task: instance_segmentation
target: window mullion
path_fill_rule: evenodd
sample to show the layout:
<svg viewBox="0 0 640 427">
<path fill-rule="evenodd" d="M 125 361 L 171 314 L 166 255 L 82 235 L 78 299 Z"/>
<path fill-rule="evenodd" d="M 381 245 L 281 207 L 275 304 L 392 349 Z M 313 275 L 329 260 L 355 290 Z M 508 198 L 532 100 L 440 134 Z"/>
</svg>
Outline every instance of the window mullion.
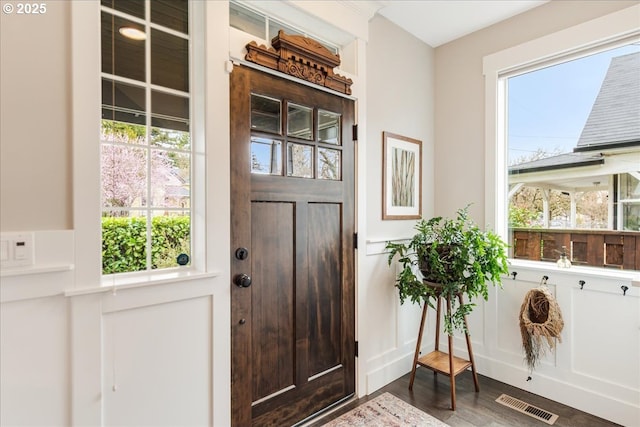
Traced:
<svg viewBox="0 0 640 427">
<path fill-rule="evenodd" d="M 146 136 L 145 140 L 146 144 L 147 171 L 146 206 L 146 271 L 152 270 L 152 217 L 151 213 L 152 193 L 152 162 L 151 137 L 151 117 L 152 115 L 151 98 L 151 36 L 150 25 L 151 7 L 150 0 L 145 0 L 145 31 L 147 35 L 147 41 L 145 44 L 145 79 L 146 85 L 145 92 L 146 114 Z"/>
</svg>

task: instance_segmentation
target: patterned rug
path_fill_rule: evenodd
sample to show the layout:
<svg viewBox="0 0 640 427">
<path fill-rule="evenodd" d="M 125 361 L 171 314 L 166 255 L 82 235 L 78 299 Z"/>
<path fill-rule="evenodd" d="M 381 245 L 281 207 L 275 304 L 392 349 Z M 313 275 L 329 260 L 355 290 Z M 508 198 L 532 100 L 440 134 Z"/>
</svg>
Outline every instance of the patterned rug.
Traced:
<svg viewBox="0 0 640 427">
<path fill-rule="evenodd" d="M 354 409 L 331 421 L 322 427 L 345 427 L 350 426 L 383 427 L 406 427 L 410 426 L 443 427 L 449 427 L 448 425 L 388 393 L 385 393 L 360 405 Z"/>
</svg>

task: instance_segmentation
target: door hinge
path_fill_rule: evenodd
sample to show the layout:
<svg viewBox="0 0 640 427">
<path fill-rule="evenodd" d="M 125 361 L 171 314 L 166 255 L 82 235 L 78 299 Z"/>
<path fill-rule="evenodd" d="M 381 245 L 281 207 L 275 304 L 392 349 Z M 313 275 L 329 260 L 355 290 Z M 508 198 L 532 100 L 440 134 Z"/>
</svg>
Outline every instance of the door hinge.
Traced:
<svg viewBox="0 0 640 427">
<path fill-rule="evenodd" d="M 353 245 L 354 249 L 358 249 L 358 233 L 354 233 L 353 236 Z"/>
<path fill-rule="evenodd" d="M 356 124 L 355 123 L 352 127 L 352 140 L 354 141 L 358 141 L 358 125 Z"/>
<path fill-rule="evenodd" d="M 358 357 L 359 355 L 359 342 L 357 341 L 355 341 L 355 347 L 354 349 L 355 353 L 355 357 Z"/>
</svg>

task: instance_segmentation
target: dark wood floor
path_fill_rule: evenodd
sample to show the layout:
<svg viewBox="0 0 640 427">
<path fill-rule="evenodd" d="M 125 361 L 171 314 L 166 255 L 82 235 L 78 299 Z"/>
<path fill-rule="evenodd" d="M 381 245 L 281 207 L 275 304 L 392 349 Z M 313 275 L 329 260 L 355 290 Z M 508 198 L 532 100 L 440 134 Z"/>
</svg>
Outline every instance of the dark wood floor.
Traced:
<svg viewBox="0 0 640 427">
<path fill-rule="evenodd" d="M 475 393 L 471 372 L 468 371 L 456 377 L 456 411 L 450 411 L 450 389 L 449 378 L 443 375 L 434 375 L 432 371 L 423 368 L 417 370 L 413 391 L 408 390 L 409 373 L 370 395 L 360 399 L 352 401 L 343 407 L 311 423 L 308 427 L 318 427 L 361 404 L 383 393 L 388 392 L 452 426 L 489 426 L 493 427 L 504 426 L 532 426 L 541 427 L 549 425 L 494 401 L 503 393 L 560 416 L 553 426 L 563 427 L 567 426 L 582 427 L 618 426 L 616 424 L 494 380 L 479 374 L 480 393 Z"/>
</svg>

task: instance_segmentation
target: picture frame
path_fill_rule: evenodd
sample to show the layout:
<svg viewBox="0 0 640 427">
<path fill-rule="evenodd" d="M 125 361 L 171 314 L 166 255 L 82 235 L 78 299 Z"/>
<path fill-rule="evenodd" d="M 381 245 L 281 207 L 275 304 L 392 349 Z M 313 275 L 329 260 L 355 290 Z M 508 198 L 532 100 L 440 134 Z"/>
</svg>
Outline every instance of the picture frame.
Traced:
<svg viewBox="0 0 640 427">
<path fill-rule="evenodd" d="M 422 141 L 412 138 L 385 131 L 383 131 L 383 179 L 382 188 L 383 192 L 382 203 L 382 220 L 404 220 L 421 218 L 422 190 Z"/>
</svg>

